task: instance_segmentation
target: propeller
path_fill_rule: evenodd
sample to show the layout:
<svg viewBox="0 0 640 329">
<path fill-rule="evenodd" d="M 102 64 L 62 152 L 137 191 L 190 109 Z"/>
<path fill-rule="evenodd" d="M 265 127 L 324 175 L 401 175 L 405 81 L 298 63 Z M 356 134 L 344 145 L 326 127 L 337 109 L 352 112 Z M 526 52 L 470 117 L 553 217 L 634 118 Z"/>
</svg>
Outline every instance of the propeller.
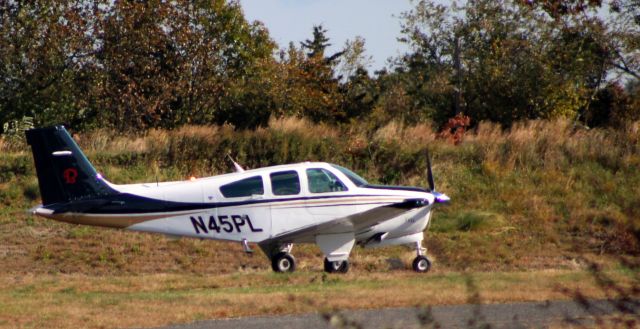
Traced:
<svg viewBox="0 0 640 329">
<path fill-rule="evenodd" d="M 428 149 L 426 149 L 427 172 L 427 178 L 429 186 L 429 192 L 434 195 L 435 199 L 435 203 L 446 203 L 450 201 L 450 198 L 445 194 L 437 192 L 435 188 L 435 184 L 432 171 L 431 164 L 430 155 Z"/>
<path fill-rule="evenodd" d="M 428 149 L 426 149 L 427 172 L 427 176 L 429 187 L 429 191 L 431 192 L 435 192 L 435 185 L 433 177 L 431 165 L 430 156 Z"/>
</svg>

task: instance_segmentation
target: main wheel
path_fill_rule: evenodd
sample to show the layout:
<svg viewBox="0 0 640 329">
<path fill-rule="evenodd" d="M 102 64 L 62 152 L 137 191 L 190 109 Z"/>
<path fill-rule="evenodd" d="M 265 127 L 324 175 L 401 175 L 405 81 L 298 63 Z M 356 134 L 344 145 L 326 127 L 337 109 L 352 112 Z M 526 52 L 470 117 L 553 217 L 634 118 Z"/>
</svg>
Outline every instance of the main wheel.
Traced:
<svg viewBox="0 0 640 329">
<path fill-rule="evenodd" d="M 340 261 L 330 261 L 326 258 L 324 258 L 324 271 L 330 273 L 347 273 L 349 269 L 349 262 L 348 260 Z"/>
<path fill-rule="evenodd" d="M 431 262 L 427 257 L 420 255 L 415 258 L 413 262 L 413 267 L 414 271 L 421 273 L 424 273 L 429 271 L 431 267 Z"/>
<path fill-rule="evenodd" d="M 291 272 L 295 271 L 296 265 L 295 260 L 293 256 L 285 252 L 281 252 L 277 254 L 272 258 L 272 269 L 276 272 Z"/>
</svg>

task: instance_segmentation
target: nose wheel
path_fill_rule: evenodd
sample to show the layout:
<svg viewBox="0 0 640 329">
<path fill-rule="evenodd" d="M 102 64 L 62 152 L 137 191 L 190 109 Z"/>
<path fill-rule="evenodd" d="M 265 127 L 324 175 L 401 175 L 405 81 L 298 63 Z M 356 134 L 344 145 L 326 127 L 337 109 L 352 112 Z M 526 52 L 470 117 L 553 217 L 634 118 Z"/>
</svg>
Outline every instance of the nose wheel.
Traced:
<svg viewBox="0 0 640 329">
<path fill-rule="evenodd" d="M 431 267 L 431 262 L 426 256 L 420 255 L 414 259 L 412 266 L 414 271 L 420 273 L 424 273 L 429 271 Z"/>
<path fill-rule="evenodd" d="M 416 242 L 416 252 L 417 256 L 414 259 L 412 266 L 414 271 L 420 273 L 424 273 L 428 272 L 431 268 L 431 261 L 425 256 L 426 249 L 422 247 L 422 241 L 418 241 L 420 242 Z"/>
</svg>

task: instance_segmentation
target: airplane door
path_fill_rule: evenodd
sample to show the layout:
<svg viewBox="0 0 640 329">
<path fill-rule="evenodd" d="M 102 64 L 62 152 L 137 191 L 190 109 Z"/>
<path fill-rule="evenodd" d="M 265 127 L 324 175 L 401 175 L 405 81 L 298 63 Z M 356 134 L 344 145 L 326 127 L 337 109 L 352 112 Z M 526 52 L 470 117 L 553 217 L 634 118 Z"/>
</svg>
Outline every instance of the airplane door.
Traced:
<svg viewBox="0 0 640 329">
<path fill-rule="evenodd" d="M 270 237 L 272 229 L 271 224 L 271 213 L 268 206 L 264 201 L 264 186 L 262 177 L 258 175 L 239 180 L 220 187 L 220 193 L 213 193 L 213 203 L 216 207 L 216 213 L 214 221 L 210 223 L 210 230 L 214 230 L 219 239 L 235 241 L 241 241 L 245 239 L 249 242 L 259 242 Z M 207 200 L 212 195 L 206 195 Z"/>
<path fill-rule="evenodd" d="M 309 213 L 314 217 L 317 222 L 323 222 L 346 216 L 353 212 L 358 212 L 357 206 L 344 201 L 343 197 L 348 191 L 347 187 L 333 174 L 328 170 L 321 168 L 311 168 L 306 170 L 307 183 L 311 198 L 309 200 L 307 204 Z M 320 198 L 312 198 L 314 197 L 322 197 Z"/>
<path fill-rule="evenodd" d="M 295 170 L 282 170 L 284 171 L 271 172 L 267 180 L 270 197 L 270 210 L 272 222 L 272 235 L 274 236 L 301 228 L 313 224 L 314 220 L 310 215 L 307 209 L 301 184 L 299 172 Z"/>
</svg>

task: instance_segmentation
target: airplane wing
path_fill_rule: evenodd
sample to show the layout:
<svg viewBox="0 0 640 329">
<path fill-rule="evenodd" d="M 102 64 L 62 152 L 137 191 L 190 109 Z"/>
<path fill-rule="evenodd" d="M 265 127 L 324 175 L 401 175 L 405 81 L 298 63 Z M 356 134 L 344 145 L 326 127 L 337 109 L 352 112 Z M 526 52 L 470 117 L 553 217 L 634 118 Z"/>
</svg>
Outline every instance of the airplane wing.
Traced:
<svg viewBox="0 0 640 329">
<path fill-rule="evenodd" d="M 316 225 L 312 225 L 280 234 L 260 243 L 260 244 L 269 245 L 277 242 L 281 244 L 290 243 L 313 242 L 316 235 L 327 234 L 352 233 L 357 233 L 362 230 L 393 218 L 413 209 L 425 207 L 429 205 L 428 199 L 407 199 L 402 202 L 394 203 L 378 207 L 359 213 L 345 217 L 336 219 Z"/>
</svg>

